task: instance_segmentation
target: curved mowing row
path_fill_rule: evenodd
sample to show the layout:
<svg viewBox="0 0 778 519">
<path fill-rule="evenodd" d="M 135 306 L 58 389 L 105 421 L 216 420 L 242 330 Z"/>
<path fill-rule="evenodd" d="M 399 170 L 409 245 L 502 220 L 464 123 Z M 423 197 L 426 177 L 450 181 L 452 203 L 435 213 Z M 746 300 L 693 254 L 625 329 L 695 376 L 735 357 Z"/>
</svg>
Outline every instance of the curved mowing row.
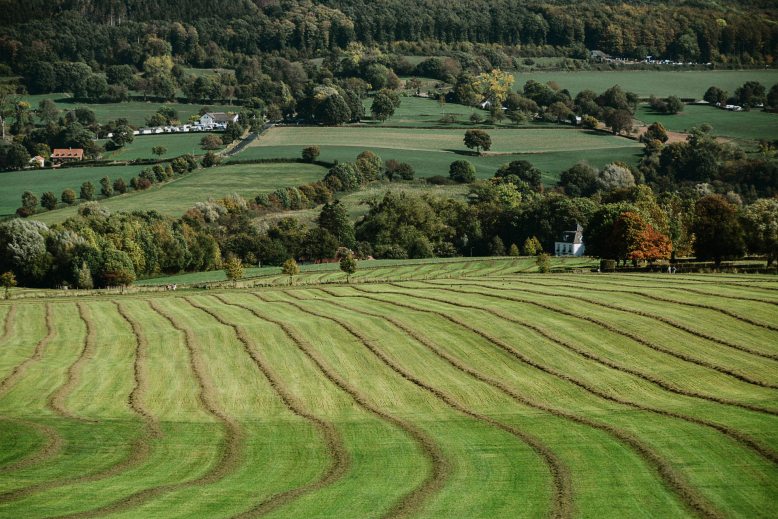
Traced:
<svg viewBox="0 0 778 519">
<path fill-rule="evenodd" d="M 754 298 L 753 279 L 734 276 L 707 284 L 705 277 L 617 276 L 521 276 L 531 260 L 486 260 L 459 265 L 394 266 L 363 272 L 360 284 L 231 291 L 158 297 L 127 297 L 114 301 L 89 299 L 0 306 L 0 435 L 0 517 L 236 517 L 425 518 L 472 517 L 771 517 L 778 503 L 778 312 L 768 290 Z M 311 283 L 326 281 L 331 272 L 309 273 Z"/>
</svg>

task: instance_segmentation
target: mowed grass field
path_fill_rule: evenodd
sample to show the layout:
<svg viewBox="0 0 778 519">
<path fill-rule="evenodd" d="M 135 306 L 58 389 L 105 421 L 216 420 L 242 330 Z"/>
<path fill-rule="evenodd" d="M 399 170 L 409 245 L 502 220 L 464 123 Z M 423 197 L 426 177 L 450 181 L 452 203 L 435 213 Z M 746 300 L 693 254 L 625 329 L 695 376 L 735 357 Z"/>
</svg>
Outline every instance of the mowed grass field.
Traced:
<svg viewBox="0 0 778 519">
<path fill-rule="evenodd" d="M 272 517 L 362 518 L 405 517 L 772 517 L 778 502 L 778 338 L 776 278 L 750 275 L 522 274 L 531 259 L 483 260 L 464 275 L 339 284 L 120 296 L 114 298 L 74 298 L 0 304 L 3 354 L 0 358 L 0 514 L 4 517 Z M 421 271 L 436 264 L 407 266 Z M 454 261 L 436 265 L 451 270 Z"/>
<path fill-rule="evenodd" d="M 684 132 L 704 123 L 712 124 L 715 134 L 740 139 L 759 139 L 764 138 L 770 140 L 778 139 L 778 115 L 767 113 L 760 110 L 755 110 L 748 112 L 733 112 L 706 105 L 697 105 L 687 104 L 681 113 L 674 115 L 661 114 L 654 111 L 647 105 L 640 105 L 635 115 L 636 118 L 650 124 L 656 121 L 661 122 L 665 129 L 680 132 Z"/>
<path fill-rule="evenodd" d="M 187 153 L 201 156 L 207 152 L 200 145 L 203 136 L 209 133 L 222 137 L 220 132 L 193 132 L 195 133 L 141 135 L 135 136 L 133 142 L 106 154 L 110 160 L 156 159 L 158 157 L 152 153 L 152 148 L 159 145 L 167 147 L 168 153 L 158 158 L 171 159 Z M 224 147 L 219 147 L 213 152 L 217 152 Z M 106 145 L 102 141 L 100 145 Z"/>
<path fill-rule="evenodd" d="M 491 153 L 482 156 L 470 155 L 463 142 L 464 130 L 368 128 L 333 128 L 281 127 L 272 129 L 239 154 L 235 155 L 235 160 L 286 157 L 299 157 L 303 147 L 315 144 L 321 149 L 321 161 L 354 161 L 363 150 L 371 150 L 385 160 L 391 158 L 412 164 L 419 178 L 439 175 L 448 176 L 450 163 L 463 158 L 474 164 L 478 178 L 490 178 L 501 165 L 514 160 L 527 160 L 546 173 L 543 180 L 547 185 L 555 184 L 561 172 L 582 159 L 599 168 L 618 159 L 632 165 L 637 163 L 641 156 L 641 147 L 636 141 L 603 133 L 564 128 L 544 129 L 495 130 L 488 132 L 492 139 Z"/>
<path fill-rule="evenodd" d="M 515 74 L 514 91 L 520 91 L 528 79 L 544 83 L 554 80 L 562 89 L 568 89 L 573 97 L 580 91 L 590 89 L 599 94 L 615 85 L 619 85 L 624 90 L 636 93 L 642 97 L 648 97 L 652 94 L 665 97 L 671 95 L 687 98 L 702 99 L 705 92 L 710 86 L 716 86 L 725 90 L 732 96 L 737 88 L 748 81 L 758 81 L 768 90 L 778 82 L 778 70 L 701 71 L 680 70 L 676 71 L 638 71 L 634 70 L 601 72 L 597 71 L 563 72 L 536 72 Z"/>
<path fill-rule="evenodd" d="M 40 101 L 45 98 L 52 99 L 60 111 L 73 110 L 80 106 L 85 106 L 93 110 L 99 123 L 104 124 L 111 120 L 115 120 L 122 117 L 127 119 L 129 123 L 140 127 L 145 126 L 147 118 L 154 114 L 163 106 L 168 106 L 173 108 L 178 112 L 181 122 L 187 122 L 190 116 L 197 115 L 203 106 L 208 106 L 212 111 L 229 112 L 241 112 L 241 106 L 212 104 L 161 103 L 154 101 L 143 101 L 135 100 L 124 103 L 88 103 L 76 102 L 69 94 L 59 93 L 23 96 L 23 99 L 31 104 L 32 108 L 36 109 Z M 35 123 L 40 123 L 36 116 Z"/>
<path fill-rule="evenodd" d="M 172 181 L 154 185 L 146 191 L 133 191 L 125 195 L 99 200 L 100 204 L 113 212 L 138 210 L 156 210 L 167 216 L 180 217 L 197 202 L 205 202 L 209 197 L 220 198 L 230 194 L 237 193 L 250 199 L 261 193 L 270 193 L 281 187 L 297 186 L 323 179 L 327 172 L 326 168 L 310 164 L 283 163 L 279 164 L 245 164 L 199 169 Z M 78 206 L 71 206 L 39 214 L 34 217 L 48 224 L 59 222 L 77 213 Z M 113 168 L 117 175 L 126 168 Z M 123 178 L 129 182 L 129 177 Z"/>
<path fill-rule="evenodd" d="M 100 187 L 99 182 L 106 175 L 113 181 L 121 177 L 128 183 L 131 178 L 138 175 L 143 168 L 142 166 L 130 165 L 126 166 L 113 166 L 66 168 L 39 170 L 29 170 L 0 173 L 0 215 L 14 214 L 17 208 L 21 206 L 21 195 L 28 190 L 33 192 L 40 198 L 45 191 L 52 191 L 59 199 L 66 188 L 73 189 L 78 197 L 81 185 L 85 182 L 90 181 L 95 185 L 98 195 Z"/>
</svg>

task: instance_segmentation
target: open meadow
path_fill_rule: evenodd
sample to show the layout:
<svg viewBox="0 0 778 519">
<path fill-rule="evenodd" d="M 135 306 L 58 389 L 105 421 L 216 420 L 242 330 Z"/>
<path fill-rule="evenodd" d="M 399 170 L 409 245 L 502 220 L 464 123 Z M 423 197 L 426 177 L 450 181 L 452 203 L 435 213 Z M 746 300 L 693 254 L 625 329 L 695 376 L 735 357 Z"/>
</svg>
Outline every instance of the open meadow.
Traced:
<svg viewBox="0 0 778 519">
<path fill-rule="evenodd" d="M 623 90 L 634 92 L 645 99 L 652 94 L 662 97 L 672 95 L 699 100 L 710 86 L 716 86 L 727 91 L 730 95 L 734 95 L 735 89 L 749 81 L 758 81 L 768 89 L 778 82 L 778 70 L 749 70 L 727 71 L 721 70 L 699 71 L 681 69 L 677 71 L 646 71 L 634 70 L 612 71 L 541 72 L 521 73 L 515 75 L 514 90 L 520 91 L 529 79 L 544 83 L 554 80 L 562 89 L 567 89 L 574 98 L 580 91 L 589 89 L 599 94 L 615 85 L 619 85 Z"/>
<path fill-rule="evenodd" d="M 107 153 L 108 159 L 115 160 L 154 159 L 158 158 L 171 159 L 187 153 L 195 155 L 202 155 L 206 153 L 200 145 L 203 136 L 212 133 L 218 137 L 222 134 L 218 132 L 192 132 L 190 133 L 143 135 L 135 136 L 133 142 L 115 150 Z M 167 147 L 168 151 L 165 155 L 158 157 L 152 153 L 152 148 L 159 145 Z M 217 152 L 225 147 L 222 146 L 212 151 Z"/>
<path fill-rule="evenodd" d="M 316 144 L 321 150 L 321 161 L 353 161 L 363 150 L 371 150 L 385 160 L 391 158 L 411 164 L 420 178 L 438 175 L 448 176 L 450 163 L 462 158 L 473 163 L 479 178 L 490 178 L 501 165 L 514 160 L 527 160 L 546 173 L 542 181 L 548 185 L 555 184 L 560 173 L 580 160 L 586 160 L 598 168 L 616 160 L 621 160 L 629 164 L 637 164 L 643 148 L 636 141 L 599 132 L 593 132 L 561 127 L 550 129 L 525 128 L 513 130 L 499 130 L 489 131 L 492 141 L 491 151 L 481 156 L 471 155 L 463 143 L 464 130 L 361 128 L 276 127 L 272 129 L 236 156 L 234 160 L 287 157 L 299 157 L 303 147 Z"/>
<path fill-rule="evenodd" d="M 264 287 L 4 301 L 0 306 L 2 355 L 0 361 L 0 516 L 20 518 L 59 517 L 211 517 L 422 518 L 489 517 L 623 518 L 645 517 L 768 518 L 778 506 L 778 288 L 774 277 L 754 275 L 575 274 L 592 260 L 574 259 L 554 262 L 569 273 L 533 274 L 533 258 L 398 262 L 361 269 L 347 284 L 334 265 L 310 266 L 294 284 Z"/>
<path fill-rule="evenodd" d="M 647 125 L 657 121 L 661 122 L 665 129 L 677 132 L 685 132 L 695 126 L 701 126 L 704 122 L 713 126 L 715 134 L 738 139 L 750 139 L 757 140 L 763 138 L 770 140 L 778 139 L 778 115 L 757 110 L 736 112 L 724 110 L 707 105 L 699 105 L 687 104 L 681 113 L 673 115 L 659 113 L 653 110 L 647 105 L 639 105 L 635 118 L 644 121 Z"/>
<path fill-rule="evenodd" d="M 156 210 L 165 216 L 180 217 L 197 202 L 205 202 L 209 197 L 218 198 L 235 193 L 251 199 L 261 193 L 270 193 L 281 187 L 296 186 L 320 180 L 326 175 L 327 169 L 317 165 L 292 163 L 277 163 L 272 164 L 239 164 L 210 168 L 202 168 L 168 182 L 157 184 L 144 191 L 133 191 L 125 195 L 100 200 L 100 204 L 113 212 L 138 210 Z M 71 206 L 39 214 L 35 218 L 48 224 L 56 223 L 76 214 L 79 206 Z M 101 168 L 114 180 L 113 174 L 120 175 L 126 168 Z M 127 182 L 130 177 L 124 177 Z"/>
<path fill-rule="evenodd" d="M 99 182 L 105 175 L 109 176 L 112 182 L 121 177 L 128 183 L 133 176 L 137 176 L 144 166 L 132 165 L 118 165 L 112 166 L 88 167 L 14 171 L 0 173 L 0 215 L 7 215 L 14 214 L 17 208 L 21 206 L 21 195 L 27 190 L 31 191 L 39 197 L 46 191 L 51 191 L 59 198 L 64 190 L 68 188 L 72 189 L 78 194 L 82 183 L 89 181 L 95 185 L 97 194 L 100 188 Z"/>
<path fill-rule="evenodd" d="M 94 111 L 98 122 L 104 124 L 111 120 L 126 118 L 130 124 L 140 127 L 145 126 L 146 119 L 158 111 L 160 107 L 165 106 L 171 107 L 177 111 L 181 121 L 186 123 L 191 115 L 197 115 L 201 108 L 207 104 L 212 111 L 233 112 L 239 112 L 242 107 L 229 105 L 211 104 L 162 103 L 157 101 L 144 101 L 135 99 L 129 102 L 121 103 L 91 103 L 77 102 L 69 94 L 61 93 L 52 93 L 48 94 L 23 96 L 23 100 L 28 102 L 36 109 L 41 100 L 47 98 L 53 100 L 60 111 L 73 110 L 78 107 L 83 106 L 87 107 Z"/>
</svg>

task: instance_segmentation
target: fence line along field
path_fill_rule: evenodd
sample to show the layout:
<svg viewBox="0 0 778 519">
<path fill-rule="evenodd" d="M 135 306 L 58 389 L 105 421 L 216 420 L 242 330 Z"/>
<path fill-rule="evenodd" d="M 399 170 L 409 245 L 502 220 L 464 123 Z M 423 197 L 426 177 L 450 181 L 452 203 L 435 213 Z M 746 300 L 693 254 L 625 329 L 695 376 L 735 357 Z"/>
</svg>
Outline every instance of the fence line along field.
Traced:
<svg viewBox="0 0 778 519">
<path fill-rule="evenodd" d="M 65 517 L 270 517 L 364 518 L 403 517 L 772 517 L 778 501 L 778 286 L 772 277 L 754 275 L 562 274 L 527 276 L 534 262 L 522 259 L 387 265 L 361 271 L 347 284 L 282 285 L 265 288 L 6 301 L 0 304 L 0 435 L 0 516 L 20 518 Z M 313 269 L 301 276 L 333 275 L 332 267 Z"/>
</svg>

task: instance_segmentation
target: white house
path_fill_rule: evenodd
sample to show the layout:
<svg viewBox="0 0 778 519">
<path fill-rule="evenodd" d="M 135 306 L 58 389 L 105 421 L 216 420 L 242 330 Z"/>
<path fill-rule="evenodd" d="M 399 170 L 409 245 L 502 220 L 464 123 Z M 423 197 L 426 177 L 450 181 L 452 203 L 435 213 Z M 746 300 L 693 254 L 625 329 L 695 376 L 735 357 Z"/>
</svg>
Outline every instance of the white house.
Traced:
<svg viewBox="0 0 778 519">
<path fill-rule="evenodd" d="M 214 113 L 207 113 L 201 116 L 199 123 L 203 126 L 210 126 L 216 123 L 224 123 L 226 126 L 226 123 L 233 122 L 233 123 L 237 122 L 239 118 L 239 114 L 229 114 L 221 112 L 216 112 Z"/>
<path fill-rule="evenodd" d="M 29 163 L 33 166 L 35 162 L 36 163 L 41 167 L 45 167 L 45 160 L 43 157 L 39 156 L 35 156 L 30 159 Z"/>
<path fill-rule="evenodd" d="M 570 231 L 566 231 L 561 234 L 559 241 L 555 241 L 555 256 L 583 256 L 585 251 L 582 234 L 583 228 L 580 224 L 576 224 L 576 228 Z"/>
</svg>

